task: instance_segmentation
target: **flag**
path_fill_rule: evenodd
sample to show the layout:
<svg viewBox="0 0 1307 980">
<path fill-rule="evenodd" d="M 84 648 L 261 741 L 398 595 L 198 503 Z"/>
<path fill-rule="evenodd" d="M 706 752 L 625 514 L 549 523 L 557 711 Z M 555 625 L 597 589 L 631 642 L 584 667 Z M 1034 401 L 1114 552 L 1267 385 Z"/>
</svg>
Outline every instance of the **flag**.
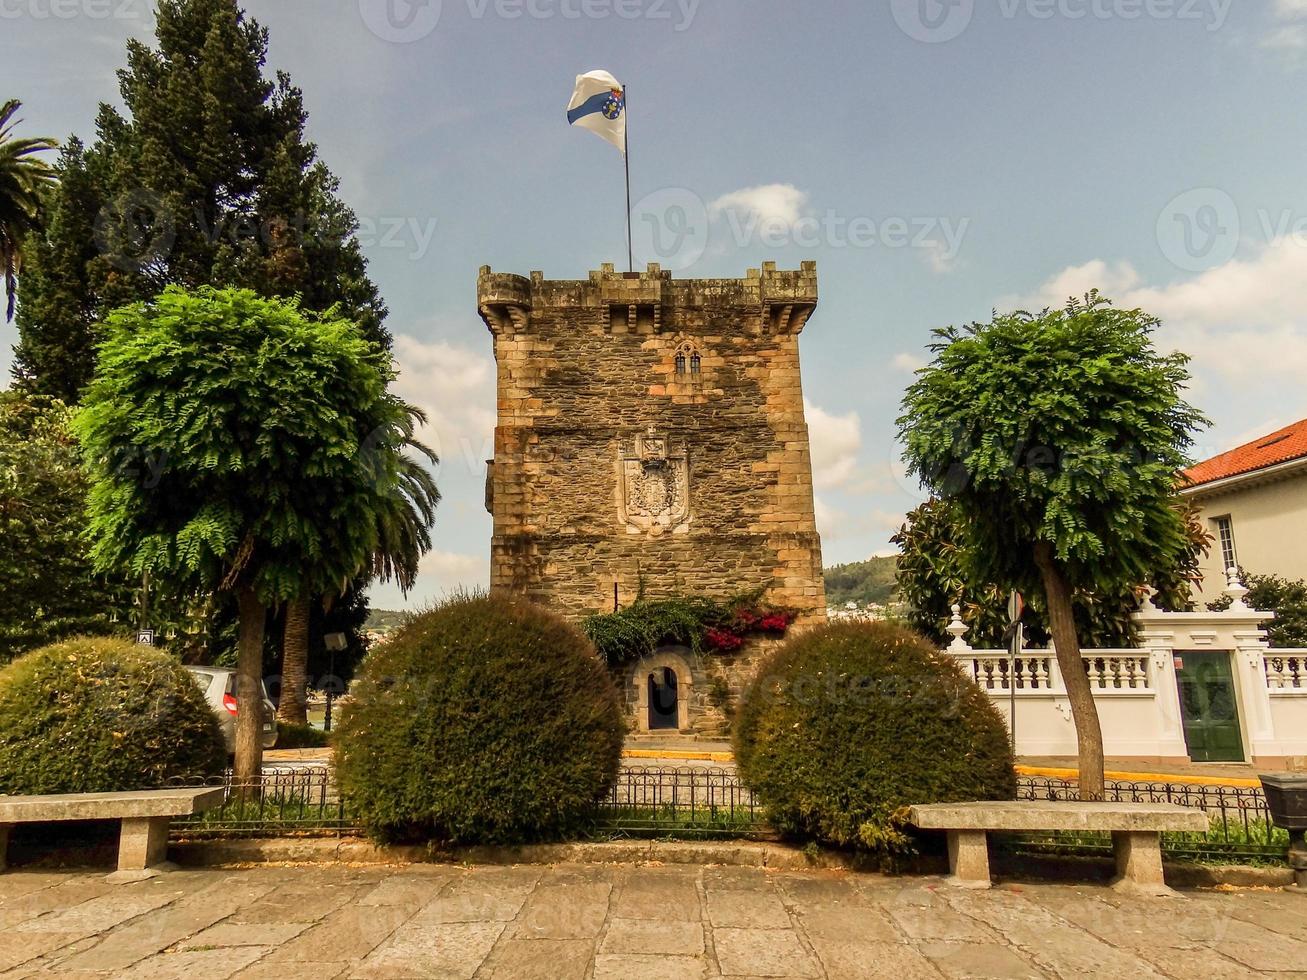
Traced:
<svg viewBox="0 0 1307 980">
<path fill-rule="evenodd" d="M 607 71 L 596 70 L 577 76 L 575 88 L 567 113 L 569 124 L 586 128 L 614 145 L 625 155 L 626 149 L 626 103 L 623 85 Z"/>
</svg>

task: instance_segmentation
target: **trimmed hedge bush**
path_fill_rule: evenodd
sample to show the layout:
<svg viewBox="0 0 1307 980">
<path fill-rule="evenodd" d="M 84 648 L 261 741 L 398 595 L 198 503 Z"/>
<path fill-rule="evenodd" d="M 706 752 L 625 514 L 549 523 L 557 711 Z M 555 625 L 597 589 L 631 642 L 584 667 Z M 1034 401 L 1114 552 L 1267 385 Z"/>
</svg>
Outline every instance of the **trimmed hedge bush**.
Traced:
<svg viewBox="0 0 1307 980">
<path fill-rule="evenodd" d="M 227 758 L 216 718 L 193 677 L 173 657 L 119 638 L 83 637 L 47 646 L 19 658 L 0 671 L 0 794 L 39 794 L 116 791 L 157 788 L 175 776 L 207 776 L 221 773 Z"/>
<path fill-rule="evenodd" d="M 997 709 L 950 658 L 913 631 L 889 624 L 849 622 L 829 625 L 792 637 L 763 662 L 740 707 L 733 735 L 739 775 L 764 805 L 774 826 L 787 836 L 892 855 L 912 852 L 912 840 L 905 832 L 902 809 L 912 804 L 1015 798 L 1016 780 L 1007 730 Z"/>
<path fill-rule="evenodd" d="M 280 749 L 301 749 L 324 748 L 331 745 L 331 733 L 316 728 L 310 725 L 301 725 L 279 721 L 277 728 L 277 738 L 275 748 Z"/>
<path fill-rule="evenodd" d="M 338 784 L 369 835 L 383 841 L 432 839 L 450 843 L 513 843 L 557 838 L 576 828 L 615 784 L 625 731 L 624 716 L 612 681 L 591 644 L 574 628 L 551 613 L 527 602 L 480 595 L 450 600 L 411 619 L 366 657 L 335 735 Z"/>
</svg>

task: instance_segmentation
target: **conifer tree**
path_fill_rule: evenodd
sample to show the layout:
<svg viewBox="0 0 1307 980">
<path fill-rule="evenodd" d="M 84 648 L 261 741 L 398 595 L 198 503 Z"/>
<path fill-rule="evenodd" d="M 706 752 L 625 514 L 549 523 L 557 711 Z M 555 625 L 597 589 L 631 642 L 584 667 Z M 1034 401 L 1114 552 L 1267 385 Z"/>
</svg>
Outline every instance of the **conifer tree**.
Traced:
<svg viewBox="0 0 1307 980">
<path fill-rule="evenodd" d="M 367 274 L 352 213 L 337 197 L 338 183 L 305 136 L 306 111 L 301 93 L 284 72 L 266 73 L 267 32 L 230 0 L 160 0 L 154 46 L 129 40 L 126 67 L 118 72 L 124 112 L 102 103 L 91 148 L 71 139 L 57 167 L 63 184 L 53 196 L 50 226 L 34 245 L 30 271 L 21 285 L 15 375 L 21 389 L 76 402 L 93 372 L 97 323 L 113 308 L 154 297 L 169 285 L 243 286 L 266 296 L 300 296 L 305 310 L 324 311 L 339 303 L 339 314 L 359 324 L 366 338 L 388 348 L 384 306 Z"/>
</svg>

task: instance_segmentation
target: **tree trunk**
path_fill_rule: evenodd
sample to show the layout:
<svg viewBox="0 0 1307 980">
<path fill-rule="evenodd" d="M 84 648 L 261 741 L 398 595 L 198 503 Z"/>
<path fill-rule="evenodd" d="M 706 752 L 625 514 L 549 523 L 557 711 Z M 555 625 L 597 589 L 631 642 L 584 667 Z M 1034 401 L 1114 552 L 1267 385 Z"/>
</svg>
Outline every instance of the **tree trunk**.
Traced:
<svg viewBox="0 0 1307 980">
<path fill-rule="evenodd" d="M 287 602 L 283 638 L 283 661 L 280 694 L 277 715 L 278 721 L 302 726 L 307 724 L 307 710 L 306 699 L 310 609 L 310 599 L 297 598 Z"/>
<path fill-rule="evenodd" d="M 1050 629 L 1076 729 L 1079 761 L 1079 795 L 1082 800 L 1101 800 L 1104 796 L 1105 782 L 1102 732 L 1090 682 L 1084 666 L 1075 626 L 1070 587 L 1058 564 L 1051 543 L 1039 541 L 1034 544 L 1034 560 L 1041 573 L 1045 591 Z"/>
<path fill-rule="evenodd" d="M 262 757 L 263 692 L 262 683 L 263 648 L 266 610 L 251 587 L 243 587 L 238 590 L 239 632 L 236 684 L 237 707 L 233 774 L 241 796 L 245 797 L 261 773 Z"/>
</svg>

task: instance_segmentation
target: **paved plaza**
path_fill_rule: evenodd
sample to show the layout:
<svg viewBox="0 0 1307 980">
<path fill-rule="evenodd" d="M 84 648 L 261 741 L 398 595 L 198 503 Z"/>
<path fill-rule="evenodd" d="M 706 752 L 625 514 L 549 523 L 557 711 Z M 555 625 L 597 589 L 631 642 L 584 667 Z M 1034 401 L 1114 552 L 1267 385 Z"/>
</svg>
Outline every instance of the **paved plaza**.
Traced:
<svg viewBox="0 0 1307 980">
<path fill-rule="evenodd" d="M 766 872 L 758 869 L 631 866 L 475 867 L 416 865 L 404 867 L 274 867 L 180 871 L 132 885 L 107 885 L 101 873 L 11 872 L 0 877 L 0 977 L 279 978 L 516 978 L 622 980 L 730 977 L 887 978 L 1099 976 L 1137 978 L 1307 977 L 1307 897 L 1273 891 L 1187 892 L 1179 899 L 1129 898 L 1099 886 L 1022 884 L 975 892 L 952 889 L 935 878 L 892 878 L 836 872 Z"/>
</svg>

